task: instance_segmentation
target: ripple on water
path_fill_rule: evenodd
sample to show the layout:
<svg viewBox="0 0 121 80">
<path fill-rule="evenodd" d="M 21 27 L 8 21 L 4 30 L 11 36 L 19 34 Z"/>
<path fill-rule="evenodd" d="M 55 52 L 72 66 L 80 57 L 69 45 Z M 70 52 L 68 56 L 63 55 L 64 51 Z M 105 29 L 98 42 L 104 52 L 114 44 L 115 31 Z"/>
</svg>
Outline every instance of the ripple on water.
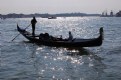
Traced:
<svg viewBox="0 0 121 80">
<path fill-rule="evenodd" d="M 8 19 L 0 23 L 0 79 L 3 80 L 34 80 L 87 80 L 115 80 L 113 79 L 119 80 L 121 79 L 120 74 L 121 74 L 120 67 L 121 61 L 120 57 L 121 47 L 120 43 L 121 41 L 121 36 L 119 35 L 121 32 L 120 28 L 121 28 L 120 18 L 111 18 L 89 17 L 78 17 L 72 18 L 74 17 L 61 18 L 61 17 L 54 20 L 50 20 L 41 18 L 37 18 L 38 22 L 37 24 L 36 33 L 38 33 L 38 35 L 41 31 L 42 33 L 47 32 L 51 35 L 57 36 L 59 35 L 63 35 L 63 39 L 68 37 L 68 31 L 72 31 L 72 33 L 74 37 L 89 38 L 97 37 L 99 35 L 99 31 L 98 31 L 100 27 L 104 27 L 104 38 L 103 45 L 99 47 L 87 48 L 82 49 L 78 50 L 72 50 L 64 48 L 59 48 L 43 46 L 38 46 L 35 44 L 29 43 L 24 37 L 20 35 L 12 42 L 11 41 L 18 33 L 16 30 L 16 22 L 20 22 L 18 24 L 23 28 L 25 28 L 30 22 L 31 18 Z M 31 31 L 31 27 L 26 30 Z"/>
</svg>

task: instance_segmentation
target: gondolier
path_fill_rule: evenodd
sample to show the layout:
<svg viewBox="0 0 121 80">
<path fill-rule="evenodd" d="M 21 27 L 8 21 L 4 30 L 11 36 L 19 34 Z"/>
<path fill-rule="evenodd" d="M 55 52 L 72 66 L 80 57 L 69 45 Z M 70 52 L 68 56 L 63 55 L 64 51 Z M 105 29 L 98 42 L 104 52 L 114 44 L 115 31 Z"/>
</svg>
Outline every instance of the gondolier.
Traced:
<svg viewBox="0 0 121 80">
<path fill-rule="evenodd" d="M 35 26 L 37 22 L 35 17 L 33 17 L 32 21 L 31 19 L 32 29 L 32 35 L 35 36 Z"/>
</svg>

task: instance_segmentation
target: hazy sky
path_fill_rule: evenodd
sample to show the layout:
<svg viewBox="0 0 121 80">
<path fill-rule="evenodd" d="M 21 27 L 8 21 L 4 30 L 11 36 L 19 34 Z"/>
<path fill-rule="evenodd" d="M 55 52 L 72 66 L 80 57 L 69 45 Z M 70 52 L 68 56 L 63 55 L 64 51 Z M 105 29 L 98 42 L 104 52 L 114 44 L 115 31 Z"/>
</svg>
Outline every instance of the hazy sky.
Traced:
<svg viewBox="0 0 121 80">
<path fill-rule="evenodd" d="M 120 9 L 121 11 L 121 0 L 0 0 L 0 14 L 16 13 L 27 13 L 25 14 L 32 13 L 67 13 L 74 12 L 89 13 L 102 13 L 102 12 L 107 10 L 109 13 L 112 9 L 115 12 L 119 11 Z"/>
</svg>

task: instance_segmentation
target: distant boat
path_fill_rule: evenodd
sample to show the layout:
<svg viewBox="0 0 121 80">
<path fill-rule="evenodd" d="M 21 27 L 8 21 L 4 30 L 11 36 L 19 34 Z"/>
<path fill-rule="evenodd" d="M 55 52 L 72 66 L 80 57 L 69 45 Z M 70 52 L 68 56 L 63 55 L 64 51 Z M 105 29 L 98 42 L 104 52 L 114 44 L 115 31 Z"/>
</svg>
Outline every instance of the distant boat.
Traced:
<svg viewBox="0 0 121 80">
<path fill-rule="evenodd" d="M 103 28 L 100 28 L 99 32 L 100 30 L 100 35 L 96 38 L 89 39 L 75 38 L 72 40 L 71 41 L 67 39 L 60 38 L 54 37 L 50 35 L 45 35 L 45 33 L 43 37 L 42 35 L 44 34 L 37 36 L 38 35 L 32 36 L 32 33 L 29 32 L 23 29 L 21 29 L 17 24 L 17 30 L 26 38 L 31 42 L 38 44 L 38 45 L 42 45 L 56 47 L 62 47 L 71 48 L 75 48 L 90 47 L 101 46 L 103 41 Z"/>
<path fill-rule="evenodd" d="M 49 19 L 56 19 L 58 17 L 52 16 L 50 17 L 47 18 Z"/>
</svg>

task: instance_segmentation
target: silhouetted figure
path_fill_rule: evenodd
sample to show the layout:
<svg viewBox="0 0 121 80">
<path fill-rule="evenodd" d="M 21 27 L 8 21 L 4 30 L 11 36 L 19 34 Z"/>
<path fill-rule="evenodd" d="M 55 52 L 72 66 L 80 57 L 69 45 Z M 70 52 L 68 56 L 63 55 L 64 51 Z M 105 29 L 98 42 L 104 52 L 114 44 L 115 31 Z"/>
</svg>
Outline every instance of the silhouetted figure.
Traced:
<svg viewBox="0 0 121 80">
<path fill-rule="evenodd" d="M 35 26 L 37 22 L 34 16 L 32 20 L 31 19 L 32 29 L 32 35 L 35 36 Z"/>
<path fill-rule="evenodd" d="M 68 40 L 71 41 L 73 40 L 73 37 L 70 30 L 69 32 L 69 36 Z"/>
</svg>

